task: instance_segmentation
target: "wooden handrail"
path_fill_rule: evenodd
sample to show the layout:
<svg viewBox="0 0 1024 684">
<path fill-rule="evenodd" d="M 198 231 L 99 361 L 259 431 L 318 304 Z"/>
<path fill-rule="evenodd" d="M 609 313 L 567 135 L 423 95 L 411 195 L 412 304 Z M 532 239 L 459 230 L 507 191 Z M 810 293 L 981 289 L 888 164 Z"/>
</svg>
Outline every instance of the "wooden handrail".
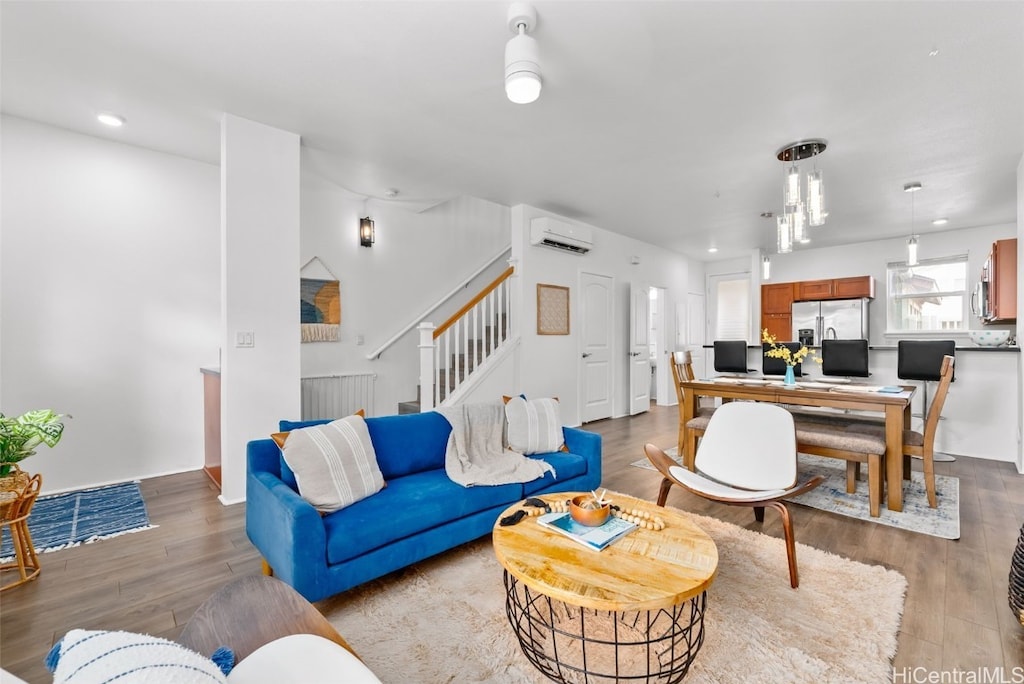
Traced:
<svg viewBox="0 0 1024 684">
<path fill-rule="evenodd" d="M 470 310 L 503 282 L 513 274 L 514 270 L 514 266 L 510 266 L 501 274 L 442 324 L 436 328 L 433 334 L 433 338 L 436 339 L 449 328 L 468 311 Z"/>
<path fill-rule="evenodd" d="M 506 246 L 467 277 L 460 281 L 459 285 L 454 288 L 397 332 L 383 344 L 365 357 L 368 361 L 378 359 L 384 351 L 388 349 L 406 334 L 415 328 L 430 314 L 468 286 L 472 280 L 482 273 L 504 255 L 510 251 L 510 246 Z"/>
</svg>

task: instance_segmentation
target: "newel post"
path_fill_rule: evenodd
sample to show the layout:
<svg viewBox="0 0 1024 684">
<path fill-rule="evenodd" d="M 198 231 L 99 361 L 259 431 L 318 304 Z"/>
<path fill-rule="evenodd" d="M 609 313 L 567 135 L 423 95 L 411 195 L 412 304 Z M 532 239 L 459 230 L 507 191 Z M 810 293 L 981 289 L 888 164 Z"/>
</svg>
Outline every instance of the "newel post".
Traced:
<svg viewBox="0 0 1024 684">
<path fill-rule="evenodd" d="M 434 341 L 433 334 L 435 327 L 431 322 L 422 322 L 418 327 L 420 337 L 419 341 L 420 359 L 420 374 L 419 378 L 420 390 L 420 411 L 425 412 L 434 409 L 434 386 L 436 374 L 434 367 Z"/>
</svg>

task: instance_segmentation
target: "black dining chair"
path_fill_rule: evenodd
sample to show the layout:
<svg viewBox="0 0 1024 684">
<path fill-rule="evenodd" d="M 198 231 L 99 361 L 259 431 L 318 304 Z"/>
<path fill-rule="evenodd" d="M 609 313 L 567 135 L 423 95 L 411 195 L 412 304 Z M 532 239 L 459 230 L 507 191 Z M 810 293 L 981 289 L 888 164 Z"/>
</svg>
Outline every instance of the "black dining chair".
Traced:
<svg viewBox="0 0 1024 684">
<path fill-rule="evenodd" d="M 867 339 L 824 339 L 821 343 L 822 367 L 822 374 L 826 376 L 861 377 L 869 377 L 868 343 Z"/>
<path fill-rule="evenodd" d="M 714 370 L 719 373 L 747 373 L 752 371 L 747 366 L 747 344 L 745 340 L 715 340 L 713 344 L 714 354 Z"/>
<path fill-rule="evenodd" d="M 769 343 L 762 343 L 762 374 L 767 376 L 770 375 L 783 375 L 786 373 L 787 365 L 784 359 L 770 357 L 766 354 L 773 346 Z M 799 351 L 802 345 L 798 342 L 777 342 L 774 346 L 788 348 L 792 355 Z M 798 363 L 793 366 L 794 376 L 799 377 L 802 375 L 802 363 Z"/>
<path fill-rule="evenodd" d="M 898 344 L 897 375 L 902 380 L 920 381 L 922 389 L 922 411 L 914 416 L 925 418 L 929 412 L 929 397 L 928 382 L 940 382 L 943 359 L 947 355 L 955 358 L 955 340 L 899 340 Z M 955 457 L 941 453 L 934 453 L 932 460 L 946 462 L 955 461 Z M 955 381 L 955 372 L 950 381 Z"/>
</svg>

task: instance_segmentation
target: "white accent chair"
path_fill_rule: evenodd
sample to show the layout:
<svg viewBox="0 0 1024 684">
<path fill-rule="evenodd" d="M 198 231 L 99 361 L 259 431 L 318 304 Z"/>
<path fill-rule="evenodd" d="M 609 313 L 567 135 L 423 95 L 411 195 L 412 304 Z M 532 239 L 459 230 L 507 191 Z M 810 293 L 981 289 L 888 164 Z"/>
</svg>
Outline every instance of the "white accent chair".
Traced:
<svg viewBox="0 0 1024 684">
<path fill-rule="evenodd" d="M 801 484 L 797 484 L 797 457 L 795 428 L 792 416 L 784 409 L 773 404 L 753 402 L 731 402 L 719 407 L 711 417 L 697 452 L 695 462 L 698 472 L 692 472 L 680 466 L 655 445 L 645 444 L 645 454 L 664 477 L 657 504 L 663 507 L 671 485 L 676 484 L 703 498 L 733 505 L 753 507 L 757 522 L 763 522 L 765 506 L 776 508 L 780 513 L 785 537 L 791 586 L 796 589 L 799 584 L 792 520 L 784 499 L 799 495 L 816 487 L 823 481 L 823 476 L 816 476 Z"/>
</svg>

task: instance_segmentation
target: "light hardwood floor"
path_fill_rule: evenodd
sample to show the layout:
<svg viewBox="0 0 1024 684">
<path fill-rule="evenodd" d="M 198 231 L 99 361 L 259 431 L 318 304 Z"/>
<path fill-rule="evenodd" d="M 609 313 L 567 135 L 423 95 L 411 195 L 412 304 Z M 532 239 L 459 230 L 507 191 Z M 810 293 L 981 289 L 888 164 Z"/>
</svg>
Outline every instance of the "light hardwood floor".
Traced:
<svg viewBox="0 0 1024 684">
<path fill-rule="evenodd" d="M 216 500 L 217 491 L 201 471 L 147 480 L 141 485 L 152 522 L 160 528 L 41 556 L 43 570 L 38 580 L 0 594 L 0 666 L 33 683 L 51 681 L 42 661 L 52 644 L 69 629 L 122 629 L 175 638 L 194 611 L 214 590 L 236 576 L 260 572 L 260 560 L 244 531 L 244 505 L 224 507 Z M 960 478 L 962 539 L 949 541 L 846 518 L 800 506 L 793 506 L 797 541 L 863 562 L 881 564 L 904 573 L 909 583 L 895 667 L 950 671 L 997 667 L 1024 668 L 1024 630 L 1011 615 L 1006 598 L 1009 564 L 1024 517 L 1024 481 L 1011 464 L 960 457 L 955 463 L 937 464 L 938 472 Z M 656 407 L 641 416 L 593 422 L 584 427 L 604 436 L 604 487 L 652 500 L 656 498 L 660 479 L 654 472 L 628 465 L 640 457 L 646 440 L 667 448 L 675 444 L 678 412 L 675 407 Z M 667 504 L 781 537 L 781 526 L 770 510 L 763 525 L 754 522 L 751 510 L 715 504 L 673 488 Z M 783 564 L 778 575 L 764 580 L 786 582 Z"/>
</svg>

